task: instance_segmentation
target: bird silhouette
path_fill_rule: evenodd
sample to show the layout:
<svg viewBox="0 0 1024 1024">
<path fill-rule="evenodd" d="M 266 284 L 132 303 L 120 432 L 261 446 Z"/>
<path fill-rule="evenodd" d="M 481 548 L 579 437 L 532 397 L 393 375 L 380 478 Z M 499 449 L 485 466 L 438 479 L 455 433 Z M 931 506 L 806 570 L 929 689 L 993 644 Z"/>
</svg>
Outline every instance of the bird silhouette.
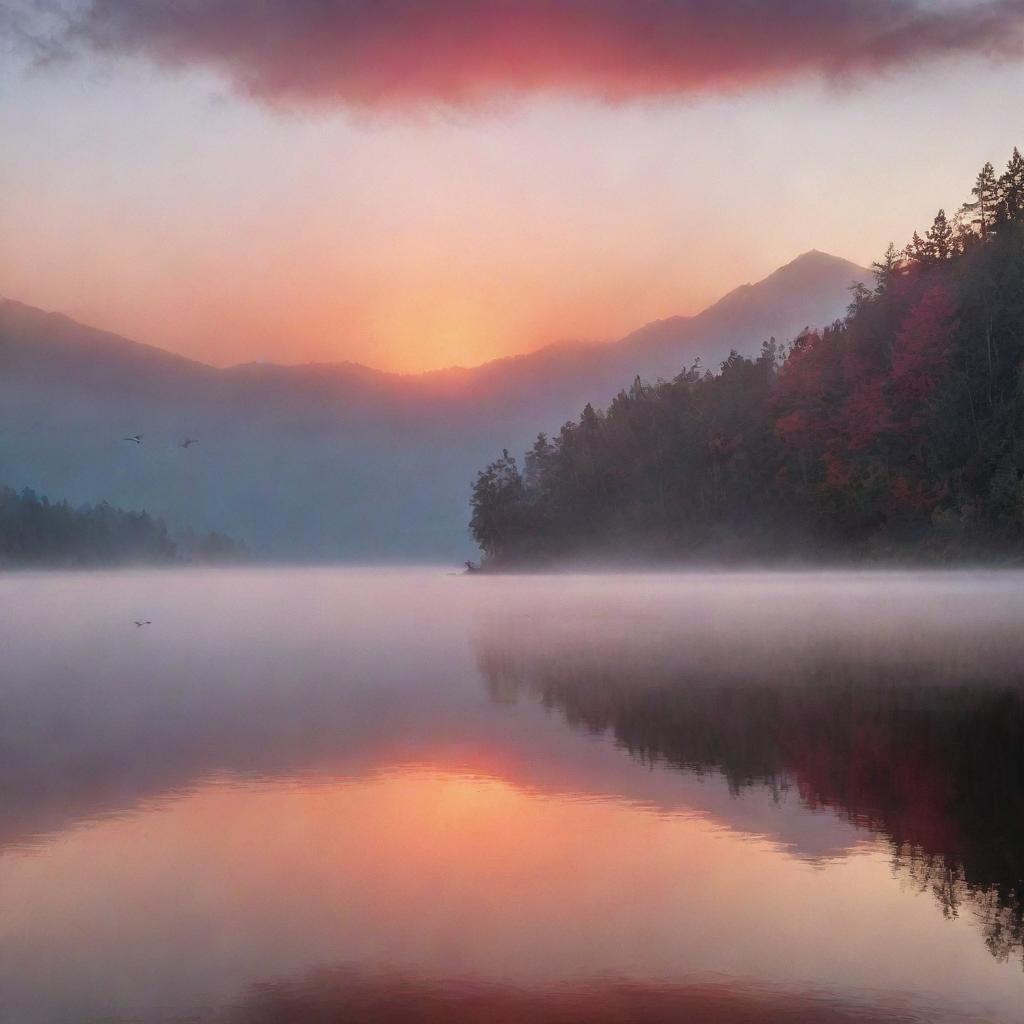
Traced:
<svg viewBox="0 0 1024 1024">
<path fill-rule="evenodd" d="M 186 438 L 179 446 L 186 449 L 193 445 L 193 444 L 198 443 L 198 439 Z"/>
<path fill-rule="evenodd" d="M 148 626 L 152 624 L 150 620 L 134 620 L 134 624 L 138 627 Z"/>
<path fill-rule="evenodd" d="M 140 433 L 140 434 L 133 435 L 123 438 L 124 441 L 132 442 L 137 444 L 141 444 L 141 440 L 144 435 Z"/>
</svg>

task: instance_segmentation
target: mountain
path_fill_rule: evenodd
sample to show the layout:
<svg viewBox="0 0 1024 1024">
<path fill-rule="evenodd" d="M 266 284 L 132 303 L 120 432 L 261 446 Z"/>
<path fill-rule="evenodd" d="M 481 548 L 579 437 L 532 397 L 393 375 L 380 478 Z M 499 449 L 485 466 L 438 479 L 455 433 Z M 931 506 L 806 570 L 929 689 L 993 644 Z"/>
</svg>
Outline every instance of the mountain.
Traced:
<svg viewBox="0 0 1024 1024">
<path fill-rule="evenodd" d="M 659 320 L 613 343 L 561 343 L 521 356 L 417 375 L 389 374 L 352 363 L 287 366 L 255 363 L 218 369 L 8 300 L 0 301 L 0 481 L 78 502 L 108 501 L 160 515 L 172 526 L 227 532 L 266 557 L 378 561 L 457 558 L 473 551 L 466 527 L 468 493 L 474 472 L 505 447 L 521 451 L 540 427 L 555 430 L 589 401 L 602 405 L 638 374 L 647 379 L 673 376 L 697 357 L 713 367 L 732 348 L 750 354 L 769 336 L 788 340 L 806 326 L 824 324 L 844 313 L 850 283 L 867 279 L 867 272 L 851 263 L 816 251 L 805 254 L 758 283 L 741 286 L 696 316 Z M 142 431 L 142 445 L 127 444 L 121 438 Z M 185 436 L 201 439 L 189 450 L 178 447 Z"/>
<path fill-rule="evenodd" d="M 716 367 L 734 348 L 746 355 L 757 351 L 762 341 L 771 336 L 788 341 L 809 326 L 824 326 L 843 314 L 850 299 L 849 288 L 855 282 L 868 283 L 870 272 L 846 260 L 812 249 L 757 283 L 741 285 L 694 317 L 675 316 L 648 324 L 612 343 L 561 343 L 524 355 L 497 360 L 471 370 L 440 371 L 423 377 L 441 379 L 462 375 L 471 380 L 475 391 L 492 395 L 495 400 L 521 408 L 521 403 L 538 399 L 564 410 L 556 414 L 558 425 L 566 416 L 575 415 L 587 401 L 603 406 L 638 374 L 648 380 L 673 377 L 698 356 L 706 367 Z"/>
</svg>

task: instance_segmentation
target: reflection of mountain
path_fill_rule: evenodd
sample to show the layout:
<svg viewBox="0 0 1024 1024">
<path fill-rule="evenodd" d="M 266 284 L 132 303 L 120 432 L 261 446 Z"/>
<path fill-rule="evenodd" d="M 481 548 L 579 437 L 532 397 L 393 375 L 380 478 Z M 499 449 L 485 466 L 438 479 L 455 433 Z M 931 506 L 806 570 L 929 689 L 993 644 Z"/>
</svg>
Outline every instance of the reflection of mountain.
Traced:
<svg viewBox="0 0 1024 1024">
<path fill-rule="evenodd" d="M 538 633 L 509 631 L 504 627 L 487 633 L 478 653 L 481 667 L 493 698 L 507 703 L 525 690 L 579 729 L 613 734 L 618 745 L 640 760 L 694 773 L 721 772 L 736 793 L 751 787 L 795 787 L 805 808 L 829 808 L 857 825 L 888 837 L 902 875 L 934 893 L 948 915 L 967 905 L 980 918 L 990 950 L 1000 958 L 1022 949 L 1024 924 L 1024 694 L 1020 678 L 990 686 L 986 663 L 931 679 L 907 664 L 886 666 L 883 660 L 851 661 L 841 655 L 808 662 L 805 671 L 774 682 L 767 666 L 763 678 L 743 682 L 726 663 L 718 673 L 713 661 L 677 655 L 664 661 L 651 658 L 640 643 L 624 645 L 618 630 L 614 644 L 603 645 L 592 636 L 576 647 L 552 649 Z"/>
<path fill-rule="evenodd" d="M 225 776 L 258 779 L 314 777 L 363 778 L 396 765 L 413 764 L 501 778 L 526 791 L 612 797 L 674 812 L 681 809 L 706 815 L 741 833 L 766 836 L 809 860 L 846 855 L 858 839 L 854 830 L 826 814 L 808 816 L 787 793 L 782 801 L 756 790 L 737 802 L 717 779 L 698 782 L 664 772 L 639 771 L 606 743 L 593 744 L 525 707 L 515 716 L 440 686 L 425 689 L 413 675 L 407 685 L 384 696 L 387 676 L 368 667 L 357 684 L 346 679 L 336 651 L 322 665 L 310 664 L 310 673 L 281 684 L 274 677 L 272 656 L 266 667 L 243 659 L 246 691 L 234 689 L 221 658 L 211 657 L 204 673 L 189 666 L 172 675 L 151 667 L 145 687 L 134 672 L 116 669 L 103 681 L 80 672 L 33 680 L 32 686 L 10 686 L 0 694 L 0 849 L 44 842 L 78 823 L 134 810 L 193 790 L 211 778 Z M 356 642 L 343 633 L 339 647 Z"/>
<path fill-rule="evenodd" d="M 0 482 L 66 497 L 73 503 L 105 501 L 153 512 L 175 528 L 216 529 L 247 542 L 254 553 L 287 557 L 406 560 L 458 556 L 471 546 L 466 527 L 469 486 L 478 468 L 505 448 L 522 449 L 539 429 L 555 430 L 589 401 L 606 401 L 638 375 L 672 377 L 698 356 L 713 367 L 733 348 L 753 353 L 770 334 L 787 340 L 807 325 L 827 323 L 845 310 L 850 282 L 867 274 L 851 263 L 818 252 L 806 254 L 757 284 L 743 286 L 695 317 L 674 317 L 651 324 L 615 343 L 557 344 L 528 355 L 415 376 L 383 373 L 352 364 L 297 366 L 251 364 L 219 370 L 10 301 L 0 303 Z M 144 443 L 127 449 L 121 437 L 143 431 Z M 200 440 L 186 453 L 178 446 L 185 435 Z"/>
</svg>

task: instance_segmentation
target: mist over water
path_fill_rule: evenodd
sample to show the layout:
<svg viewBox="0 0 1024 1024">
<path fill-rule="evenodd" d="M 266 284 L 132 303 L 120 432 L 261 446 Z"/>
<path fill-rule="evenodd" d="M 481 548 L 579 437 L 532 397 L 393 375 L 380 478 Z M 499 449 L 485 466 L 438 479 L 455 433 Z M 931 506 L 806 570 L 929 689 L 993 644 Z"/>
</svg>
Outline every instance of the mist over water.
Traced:
<svg viewBox="0 0 1024 1024">
<path fill-rule="evenodd" d="M 462 577 L 437 569 L 243 569 L 0 576 L 0 1011 L 18 1022 L 551 1021 L 848 1021 L 1017 1020 L 1024 997 L 1021 896 L 1024 864 L 1024 575 L 1013 573 L 783 573 Z"/>
</svg>

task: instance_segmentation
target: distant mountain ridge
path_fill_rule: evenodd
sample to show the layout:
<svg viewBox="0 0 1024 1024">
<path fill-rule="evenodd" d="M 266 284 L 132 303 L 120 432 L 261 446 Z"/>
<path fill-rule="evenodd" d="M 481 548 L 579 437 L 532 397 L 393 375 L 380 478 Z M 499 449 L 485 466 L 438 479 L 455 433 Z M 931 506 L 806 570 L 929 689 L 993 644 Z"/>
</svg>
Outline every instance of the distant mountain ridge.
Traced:
<svg viewBox="0 0 1024 1024">
<path fill-rule="evenodd" d="M 752 353 L 768 335 L 787 340 L 805 327 L 830 322 L 845 311 L 849 285 L 870 275 L 850 262 L 812 250 L 757 283 L 740 286 L 697 315 L 655 321 L 613 343 L 564 343 L 470 368 L 453 368 L 412 375 L 390 373 L 351 363 L 292 365 L 249 363 L 221 369 L 8 300 L 0 300 L 0 481 L 83 502 L 106 500 L 151 511 L 171 524 L 226 532 L 246 542 L 255 554 L 302 559 L 395 560 L 453 558 L 473 550 L 466 528 L 468 491 L 475 470 L 503 447 L 520 450 L 540 424 L 554 431 L 588 401 L 603 404 L 638 374 L 646 379 L 673 376 L 698 357 L 712 367 L 733 349 Z M 143 431 L 144 444 L 125 446 L 120 437 Z M 200 444 L 184 452 L 177 445 L 184 436 L 200 437 Z"/>
</svg>

